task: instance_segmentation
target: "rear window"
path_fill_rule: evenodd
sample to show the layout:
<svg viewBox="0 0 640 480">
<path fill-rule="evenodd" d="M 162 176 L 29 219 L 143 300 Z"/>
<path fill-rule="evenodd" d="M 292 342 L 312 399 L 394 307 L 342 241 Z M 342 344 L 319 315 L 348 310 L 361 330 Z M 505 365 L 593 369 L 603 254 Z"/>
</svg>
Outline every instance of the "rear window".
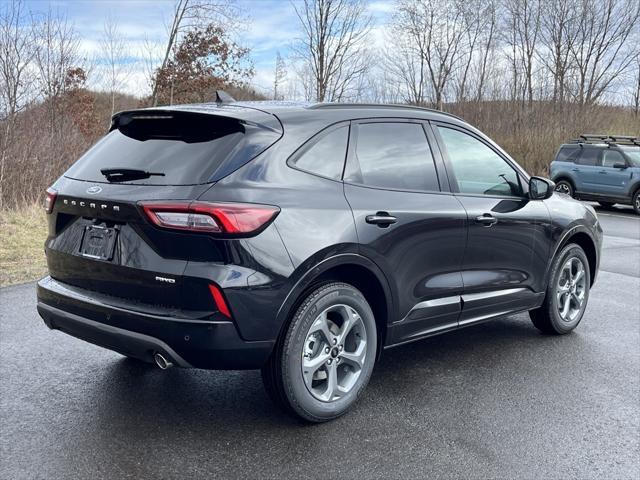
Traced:
<svg viewBox="0 0 640 480">
<path fill-rule="evenodd" d="M 70 178 L 95 182 L 108 182 L 107 177 L 100 171 L 107 169 L 125 169 L 138 170 L 152 174 L 146 178 L 121 181 L 117 183 L 159 185 L 188 185 L 208 183 L 217 181 L 254 158 L 277 140 L 281 135 L 270 129 L 227 117 L 187 112 L 159 112 L 149 113 L 140 111 L 124 114 L 118 118 L 114 128 L 79 159 L 64 175 Z"/>
</svg>

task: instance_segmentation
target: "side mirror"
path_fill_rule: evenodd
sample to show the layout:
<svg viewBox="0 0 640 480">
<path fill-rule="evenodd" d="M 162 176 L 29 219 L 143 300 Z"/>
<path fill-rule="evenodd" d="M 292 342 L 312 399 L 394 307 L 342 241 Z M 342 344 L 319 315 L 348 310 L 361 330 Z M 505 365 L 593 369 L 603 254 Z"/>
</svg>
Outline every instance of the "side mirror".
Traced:
<svg viewBox="0 0 640 480">
<path fill-rule="evenodd" d="M 546 178 L 536 176 L 530 177 L 529 186 L 529 198 L 533 200 L 542 200 L 547 199 L 551 197 L 555 189 L 555 183 L 552 181 Z"/>
<path fill-rule="evenodd" d="M 627 167 L 627 165 L 623 163 L 615 163 L 613 166 L 613 168 L 622 169 L 626 169 Z"/>
</svg>

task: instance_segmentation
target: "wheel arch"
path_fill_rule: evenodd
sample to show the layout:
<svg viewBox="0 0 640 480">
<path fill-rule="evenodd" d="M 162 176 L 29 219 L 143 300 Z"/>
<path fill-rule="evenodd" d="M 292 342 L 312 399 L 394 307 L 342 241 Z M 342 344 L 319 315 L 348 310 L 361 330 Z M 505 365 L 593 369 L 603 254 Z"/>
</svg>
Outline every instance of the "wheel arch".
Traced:
<svg viewBox="0 0 640 480">
<path fill-rule="evenodd" d="M 349 283 L 362 292 L 373 311 L 378 332 L 378 357 L 382 351 L 386 338 L 389 319 L 393 318 L 394 302 L 390 286 L 386 277 L 380 268 L 371 260 L 361 255 L 348 253 L 350 254 L 341 254 L 325 259 L 306 271 L 298 280 L 291 289 L 277 313 L 277 317 L 280 330 L 277 337 L 278 342 L 284 334 L 293 314 L 305 298 L 307 293 L 322 284 L 338 281 Z"/>
<path fill-rule="evenodd" d="M 586 228 L 577 226 L 566 232 L 556 246 L 555 250 L 550 258 L 555 259 L 556 255 L 567 245 L 570 243 L 575 243 L 581 247 L 587 257 L 590 274 L 590 286 L 593 285 L 596 277 L 599 263 L 598 260 L 598 252 L 595 241 Z"/>
<path fill-rule="evenodd" d="M 576 190 L 576 186 L 574 180 L 567 174 L 563 174 L 556 175 L 553 180 L 556 184 L 562 181 L 568 182 L 572 187 L 575 195 Z"/>
</svg>

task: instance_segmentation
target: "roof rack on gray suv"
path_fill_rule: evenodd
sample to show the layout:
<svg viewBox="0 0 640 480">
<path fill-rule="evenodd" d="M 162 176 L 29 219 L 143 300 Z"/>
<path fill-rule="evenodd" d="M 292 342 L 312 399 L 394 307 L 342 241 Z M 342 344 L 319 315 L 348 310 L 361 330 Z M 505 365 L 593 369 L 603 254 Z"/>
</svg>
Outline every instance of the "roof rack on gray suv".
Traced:
<svg viewBox="0 0 640 480">
<path fill-rule="evenodd" d="M 605 144 L 618 145 L 640 145 L 640 137 L 621 135 L 593 134 L 582 134 L 579 138 L 572 140 L 571 143 L 584 144 Z"/>
<path fill-rule="evenodd" d="M 581 200 L 596 201 L 605 208 L 609 208 L 616 204 L 629 204 L 640 215 L 640 138 L 626 135 L 609 135 L 583 134 L 578 138 L 561 146 L 550 166 L 550 177 L 556 184 L 556 190 Z"/>
</svg>

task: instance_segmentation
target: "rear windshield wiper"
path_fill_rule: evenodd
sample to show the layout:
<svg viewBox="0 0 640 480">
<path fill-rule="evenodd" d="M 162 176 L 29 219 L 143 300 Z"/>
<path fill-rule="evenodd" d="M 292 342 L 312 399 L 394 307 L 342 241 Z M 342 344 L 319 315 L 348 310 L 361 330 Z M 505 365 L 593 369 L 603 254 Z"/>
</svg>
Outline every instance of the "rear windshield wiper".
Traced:
<svg viewBox="0 0 640 480">
<path fill-rule="evenodd" d="M 122 181 L 146 179 L 152 176 L 165 176 L 165 173 L 150 172 L 138 169 L 120 168 L 106 168 L 100 170 L 109 182 L 118 182 Z"/>
</svg>

